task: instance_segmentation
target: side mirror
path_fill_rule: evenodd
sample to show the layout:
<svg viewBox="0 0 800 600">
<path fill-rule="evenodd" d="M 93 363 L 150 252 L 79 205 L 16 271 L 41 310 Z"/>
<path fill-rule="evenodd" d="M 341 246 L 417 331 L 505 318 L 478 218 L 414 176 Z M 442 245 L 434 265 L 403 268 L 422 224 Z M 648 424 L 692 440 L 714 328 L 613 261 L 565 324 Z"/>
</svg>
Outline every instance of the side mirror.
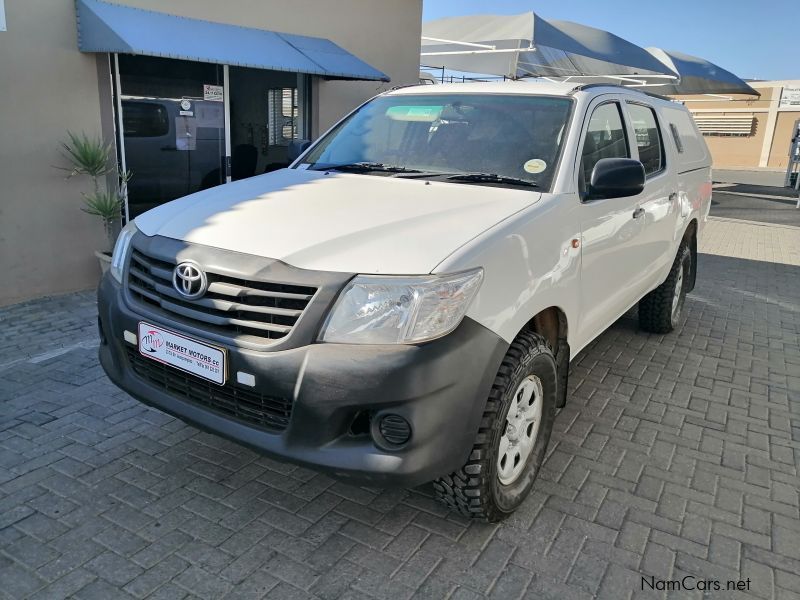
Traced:
<svg viewBox="0 0 800 600">
<path fill-rule="evenodd" d="M 588 199 L 614 198 L 634 196 L 643 191 L 646 177 L 644 167 L 639 160 L 624 158 L 606 158 L 598 160 L 593 169 L 590 181 Z"/>
<path fill-rule="evenodd" d="M 289 142 L 287 150 L 287 158 L 290 164 L 296 160 L 311 144 L 311 140 L 303 139 L 296 139 Z"/>
</svg>

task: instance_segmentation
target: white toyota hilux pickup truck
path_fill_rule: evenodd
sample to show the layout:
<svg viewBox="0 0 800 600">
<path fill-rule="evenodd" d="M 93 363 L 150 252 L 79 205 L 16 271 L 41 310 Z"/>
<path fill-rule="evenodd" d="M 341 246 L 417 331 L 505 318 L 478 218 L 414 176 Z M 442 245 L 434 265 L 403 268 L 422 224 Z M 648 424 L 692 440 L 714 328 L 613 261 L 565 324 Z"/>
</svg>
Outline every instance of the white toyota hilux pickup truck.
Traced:
<svg viewBox="0 0 800 600">
<path fill-rule="evenodd" d="M 688 111 L 678 103 L 621 87 L 562 83 L 506 82 L 407 87 L 384 93 L 360 106 L 299 155 L 289 168 L 196 193 L 151 210 L 128 224 L 118 239 L 110 270 L 99 285 L 100 361 L 111 380 L 138 399 L 197 426 L 276 457 L 357 482 L 411 486 L 432 480 L 438 497 L 460 513 L 495 521 L 511 513 L 527 496 L 544 459 L 557 409 L 565 404 L 570 359 L 637 303 L 641 329 L 663 335 L 679 325 L 685 295 L 695 284 L 697 243 L 711 204 L 710 154 Z"/>
</svg>

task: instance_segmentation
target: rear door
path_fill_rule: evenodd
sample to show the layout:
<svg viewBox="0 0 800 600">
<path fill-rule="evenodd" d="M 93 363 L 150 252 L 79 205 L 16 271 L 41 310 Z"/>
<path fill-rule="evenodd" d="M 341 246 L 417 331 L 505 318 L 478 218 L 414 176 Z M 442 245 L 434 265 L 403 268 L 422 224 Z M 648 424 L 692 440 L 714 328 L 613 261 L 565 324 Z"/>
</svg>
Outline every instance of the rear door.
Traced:
<svg viewBox="0 0 800 600">
<path fill-rule="evenodd" d="M 578 157 L 577 184 L 581 199 L 579 210 L 581 226 L 581 318 L 579 347 L 588 342 L 612 323 L 639 299 L 641 287 L 638 283 L 648 259 L 636 250 L 641 241 L 643 221 L 637 212 L 642 196 L 587 200 L 586 191 L 594 165 L 602 158 L 632 158 L 630 134 L 624 123 L 622 100 L 611 96 L 602 96 L 591 104 L 588 110 Z"/>
<path fill-rule="evenodd" d="M 666 140 L 664 124 L 660 122 L 657 111 L 652 105 L 638 99 L 625 101 L 624 106 L 634 141 L 633 156 L 642 162 L 646 175 L 645 187 L 639 199 L 639 207 L 642 211 L 640 218 L 643 228 L 637 251 L 644 259 L 644 267 L 640 275 L 641 279 L 637 286 L 644 293 L 657 286 L 666 278 L 677 250 L 676 231 L 678 214 L 677 165 L 669 158 L 675 156 L 670 140 Z"/>
</svg>

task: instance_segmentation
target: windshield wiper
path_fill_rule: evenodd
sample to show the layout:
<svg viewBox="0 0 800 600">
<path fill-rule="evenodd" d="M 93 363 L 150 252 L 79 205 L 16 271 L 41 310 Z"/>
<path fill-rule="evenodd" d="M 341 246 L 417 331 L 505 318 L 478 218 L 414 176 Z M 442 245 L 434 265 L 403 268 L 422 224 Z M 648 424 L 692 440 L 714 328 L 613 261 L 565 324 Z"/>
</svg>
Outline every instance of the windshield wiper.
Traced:
<svg viewBox="0 0 800 600">
<path fill-rule="evenodd" d="M 524 186 L 527 187 L 539 187 L 539 185 L 535 182 L 519 178 L 512 177 L 489 173 L 482 173 L 477 172 L 473 173 L 464 173 L 447 176 L 447 180 L 455 181 L 474 182 L 493 183 Z"/>
<path fill-rule="evenodd" d="M 419 170 L 396 165 L 389 165 L 377 162 L 355 162 L 336 165 L 331 165 L 318 168 L 312 167 L 313 170 L 320 170 L 327 171 L 334 170 L 339 171 L 364 172 L 380 172 L 403 173 L 419 173 Z"/>
</svg>

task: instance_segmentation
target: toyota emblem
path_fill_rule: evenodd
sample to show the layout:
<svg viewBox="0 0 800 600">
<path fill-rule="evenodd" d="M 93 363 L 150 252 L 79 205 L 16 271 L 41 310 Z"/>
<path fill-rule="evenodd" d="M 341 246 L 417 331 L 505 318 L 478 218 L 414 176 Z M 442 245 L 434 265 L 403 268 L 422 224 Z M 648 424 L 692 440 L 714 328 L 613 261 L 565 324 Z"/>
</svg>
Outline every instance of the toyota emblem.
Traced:
<svg viewBox="0 0 800 600">
<path fill-rule="evenodd" d="M 173 285 L 177 292 L 183 297 L 189 300 L 193 300 L 199 298 L 204 295 L 207 290 L 208 285 L 207 276 L 196 264 L 188 262 L 182 262 L 175 267 L 173 274 Z"/>
</svg>

